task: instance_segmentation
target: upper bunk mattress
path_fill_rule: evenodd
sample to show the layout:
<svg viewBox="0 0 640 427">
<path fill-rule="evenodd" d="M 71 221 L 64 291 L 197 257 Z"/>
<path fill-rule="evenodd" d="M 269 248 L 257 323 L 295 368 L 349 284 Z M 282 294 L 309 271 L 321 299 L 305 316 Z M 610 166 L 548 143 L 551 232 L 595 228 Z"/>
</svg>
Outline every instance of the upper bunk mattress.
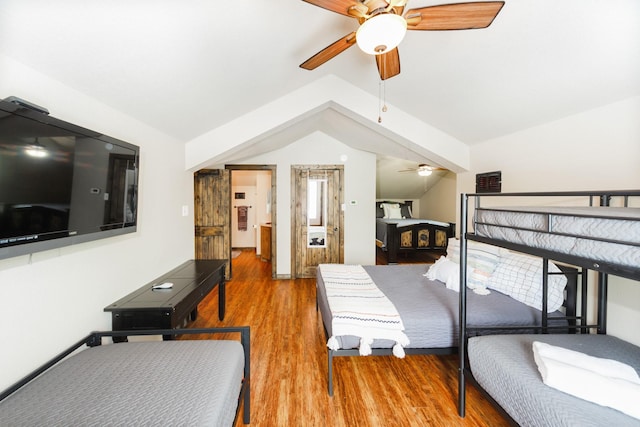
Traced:
<svg viewBox="0 0 640 427">
<path fill-rule="evenodd" d="M 476 208 L 475 231 L 477 235 L 523 245 L 610 263 L 634 267 L 640 265 L 640 208 L 592 207 L 510 207 L 506 208 Z"/>
</svg>

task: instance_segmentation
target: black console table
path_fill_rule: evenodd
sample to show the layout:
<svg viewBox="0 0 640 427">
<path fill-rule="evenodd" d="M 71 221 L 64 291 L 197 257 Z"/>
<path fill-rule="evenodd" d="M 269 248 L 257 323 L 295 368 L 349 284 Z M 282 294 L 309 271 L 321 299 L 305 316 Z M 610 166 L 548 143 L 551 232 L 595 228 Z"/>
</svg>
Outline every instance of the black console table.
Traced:
<svg viewBox="0 0 640 427">
<path fill-rule="evenodd" d="M 164 329 L 173 329 L 181 327 L 189 320 L 194 321 L 197 316 L 197 307 L 200 301 L 206 297 L 218 284 L 219 308 L 219 319 L 223 321 L 225 314 L 225 268 L 226 260 L 191 260 L 186 262 L 105 308 L 104 311 L 112 313 L 112 327 L 113 331 Z M 173 336 L 162 336 L 166 340 L 171 340 Z M 121 340 L 126 342 L 126 337 Z"/>
</svg>

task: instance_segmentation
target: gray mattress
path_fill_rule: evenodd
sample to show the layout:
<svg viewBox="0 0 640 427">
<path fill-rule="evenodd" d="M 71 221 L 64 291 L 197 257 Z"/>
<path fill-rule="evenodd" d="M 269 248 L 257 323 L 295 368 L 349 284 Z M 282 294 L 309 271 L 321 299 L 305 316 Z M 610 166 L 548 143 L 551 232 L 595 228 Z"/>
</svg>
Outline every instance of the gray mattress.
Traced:
<svg viewBox="0 0 640 427">
<path fill-rule="evenodd" d="M 458 347 L 459 325 L 459 293 L 447 289 L 443 283 L 429 280 L 423 276 L 429 266 L 425 264 L 409 264 L 407 265 L 381 265 L 364 267 L 377 286 L 394 304 L 402 319 L 410 344 L 405 348 L 418 348 L 422 349 Z M 492 289 L 491 294 L 486 296 L 478 295 L 470 291 L 467 298 L 467 317 L 469 325 L 480 326 L 524 326 L 539 325 L 541 321 L 541 312 Z M 317 283 L 317 298 L 323 321 L 328 336 L 332 335 L 331 315 L 321 274 L 318 268 Z M 359 338 L 352 336 L 337 337 L 342 349 L 352 349 L 359 347 Z M 395 343 L 389 340 L 375 340 L 372 348 L 391 348 Z M 550 313 L 549 317 L 562 315 L 562 312 Z"/>
<path fill-rule="evenodd" d="M 517 423 L 524 427 L 531 426 L 640 426 L 640 420 L 628 416 L 619 411 L 589 402 L 559 391 L 545 385 L 542 381 L 533 357 L 532 342 L 539 341 L 585 353 L 592 356 L 613 359 L 628 364 L 640 372 L 640 348 L 612 336 L 600 335 L 495 335 L 470 338 L 468 345 L 469 364 L 475 379 Z"/>
<path fill-rule="evenodd" d="M 237 341 L 194 340 L 190 341 L 134 342 L 100 346 L 84 350 L 65 360 L 0 402 L 0 426 L 13 426 L 168 425 L 176 426 L 183 425 L 232 426 L 235 417 L 244 370 L 244 354 L 242 345 Z"/>
<path fill-rule="evenodd" d="M 640 264 L 640 208 L 592 207 L 510 207 L 508 208 L 477 208 L 476 213 L 476 221 L 475 230 L 478 235 L 528 246 L 610 263 L 620 265 L 635 267 Z"/>
</svg>

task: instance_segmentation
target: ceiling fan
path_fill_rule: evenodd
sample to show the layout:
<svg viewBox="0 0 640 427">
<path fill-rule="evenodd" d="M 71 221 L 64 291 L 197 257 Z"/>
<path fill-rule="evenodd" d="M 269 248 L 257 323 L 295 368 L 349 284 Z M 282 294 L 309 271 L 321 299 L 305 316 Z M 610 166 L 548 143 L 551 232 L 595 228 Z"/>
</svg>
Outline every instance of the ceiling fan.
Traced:
<svg viewBox="0 0 640 427">
<path fill-rule="evenodd" d="M 375 56 L 378 71 L 381 79 L 386 80 L 400 73 L 399 53 L 397 47 L 402 40 L 406 30 L 457 30 L 486 28 L 491 24 L 503 6 L 505 1 L 472 2 L 447 4 L 410 9 L 403 16 L 404 8 L 408 0 L 302 0 L 308 3 L 356 19 L 360 25 L 358 29 L 348 34 L 314 55 L 300 65 L 302 69 L 312 70 L 333 58 L 356 43 L 364 51 Z"/>
<path fill-rule="evenodd" d="M 415 168 L 410 168 L 398 171 L 399 173 L 410 172 L 416 172 L 421 176 L 428 176 L 432 174 L 434 170 L 445 170 L 444 168 L 431 166 L 426 164 L 420 164 Z"/>
</svg>

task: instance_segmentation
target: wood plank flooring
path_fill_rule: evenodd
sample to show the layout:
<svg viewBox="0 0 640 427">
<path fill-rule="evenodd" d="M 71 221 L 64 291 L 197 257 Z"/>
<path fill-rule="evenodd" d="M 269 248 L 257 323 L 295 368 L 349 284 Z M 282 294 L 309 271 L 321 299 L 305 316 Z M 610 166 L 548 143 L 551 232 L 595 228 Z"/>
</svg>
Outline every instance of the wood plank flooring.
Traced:
<svg viewBox="0 0 640 427">
<path fill-rule="evenodd" d="M 227 282 L 227 305 L 225 321 L 219 321 L 217 317 L 218 309 L 217 292 L 213 292 L 200 304 L 198 317 L 190 326 L 197 327 L 234 326 L 250 325 L 251 332 L 251 426 L 504 426 L 508 425 L 498 412 L 470 385 L 467 392 L 467 416 L 463 419 L 457 416 L 457 356 L 410 356 L 400 359 L 393 356 L 343 357 L 334 358 L 334 397 L 327 395 L 327 355 L 325 335 L 320 314 L 316 311 L 315 294 L 315 279 L 272 280 L 270 263 L 259 261 L 252 249 L 245 249 L 240 256 L 232 260 L 234 278 Z M 240 415 L 235 426 L 243 425 Z"/>
</svg>

